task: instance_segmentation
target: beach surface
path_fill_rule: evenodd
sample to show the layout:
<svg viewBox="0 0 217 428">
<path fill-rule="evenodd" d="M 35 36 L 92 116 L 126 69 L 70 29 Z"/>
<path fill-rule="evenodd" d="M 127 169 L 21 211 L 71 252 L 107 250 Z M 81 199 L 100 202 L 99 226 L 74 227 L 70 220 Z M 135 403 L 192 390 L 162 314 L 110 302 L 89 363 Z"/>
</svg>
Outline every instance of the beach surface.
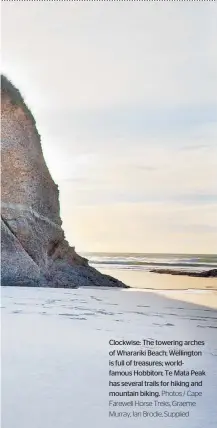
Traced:
<svg viewBox="0 0 217 428">
<path fill-rule="evenodd" d="M 172 426 L 174 428 L 212 428 L 216 427 L 217 353 L 217 311 L 214 304 L 214 297 L 217 291 L 204 289 L 187 290 L 143 290 L 135 289 L 129 290 L 88 288 L 78 289 L 58 289 L 2 287 L 2 427 L 7 428 L 64 428 L 93 426 L 97 428 L 142 428 L 148 423 L 149 427 L 155 428 Z M 199 397 L 197 406 L 191 410 L 191 415 L 186 421 L 182 418 L 170 419 L 166 418 L 130 419 L 109 417 L 109 381 L 109 339 L 140 340 L 144 338 L 164 340 L 205 340 L 205 345 L 202 358 L 191 360 L 195 368 L 207 370 L 203 388 L 203 397 Z M 195 278 L 189 278 L 188 282 L 193 284 Z M 184 301 L 183 295 L 187 295 L 189 302 Z M 201 300 L 204 304 L 198 304 L 198 295 Z"/>
<path fill-rule="evenodd" d="M 137 271 L 114 270 L 113 268 L 112 272 L 108 269 L 100 269 L 104 273 L 111 274 L 131 287 L 132 287 L 132 291 L 141 291 L 143 292 L 152 291 L 160 295 L 163 295 L 168 298 L 196 304 L 212 308 L 217 309 L 217 278 L 204 278 L 190 277 L 166 275 L 161 275 L 156 273 Z"/>
</svg>

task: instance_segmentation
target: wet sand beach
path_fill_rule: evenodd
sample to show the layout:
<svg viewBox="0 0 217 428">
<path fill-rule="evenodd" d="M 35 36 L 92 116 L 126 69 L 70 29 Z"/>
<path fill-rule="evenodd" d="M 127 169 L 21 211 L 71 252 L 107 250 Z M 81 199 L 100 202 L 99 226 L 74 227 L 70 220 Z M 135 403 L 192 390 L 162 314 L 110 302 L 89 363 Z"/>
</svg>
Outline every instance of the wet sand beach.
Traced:
<svg viewBox="0 0 217 428">
<path fill-rule="evenodd" d="M 108 395 L 109 339 L 127 339 L 139 340 L 143 338 L 166 340 L 205 340 L 203 356 L 198 360 L 194 359 L 192 363 L 197 369 L 205 369 L 207 373 L 203 388 L 203 398 L 199 397 L 197 407 L 193 409 L 191 416 L 187 421 L 187 425 L 183 425 L 183 419 L 162 419 L 148 418 L 148 425 L 152 428 L 168 428 L 168 424 L 174 428 L 214 428 L 216 424 L 216 396 L 217 374 L 216 366 L 217 350 L 217 311 L 210 305 L 185 302 L 176 295 L 171 295 L 175 291 L 149 291 L 87 288 L 79 289 L 54 289 L 2 287 L 2 427 L 9 428 L 16 426 L 24 428 L 64 428 L 93 426 L 97 428 L 130 428 L 135 427 L 142 428 L 147 422 L 143 419 L 109 418 Z M 215 292 L 207 290 L 207 294 Z"/>
</svg>

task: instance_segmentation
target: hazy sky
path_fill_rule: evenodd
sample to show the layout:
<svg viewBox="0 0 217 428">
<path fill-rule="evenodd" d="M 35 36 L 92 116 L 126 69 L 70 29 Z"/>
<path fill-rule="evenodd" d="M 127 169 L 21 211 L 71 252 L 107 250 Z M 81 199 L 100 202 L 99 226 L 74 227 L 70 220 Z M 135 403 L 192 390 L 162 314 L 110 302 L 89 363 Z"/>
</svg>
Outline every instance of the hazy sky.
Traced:
<svg viewBox="0 0 217 428">
<path fill-rule="evenodd" d="M 182 3 L 134 2 L 83 3 L 55 2 L 3 2 L 1 6 L 2 14 L 2 69 L 22 92 L 36 119 L 46 160 L 52 174 L 60 189 L 61 212 L 67 238 L 79 251 L 186 252 L 211 253 L 217 251 L 217 58 L 216 51 L 217 29 L 217 9 L 213 2 Z"/>
</svg>

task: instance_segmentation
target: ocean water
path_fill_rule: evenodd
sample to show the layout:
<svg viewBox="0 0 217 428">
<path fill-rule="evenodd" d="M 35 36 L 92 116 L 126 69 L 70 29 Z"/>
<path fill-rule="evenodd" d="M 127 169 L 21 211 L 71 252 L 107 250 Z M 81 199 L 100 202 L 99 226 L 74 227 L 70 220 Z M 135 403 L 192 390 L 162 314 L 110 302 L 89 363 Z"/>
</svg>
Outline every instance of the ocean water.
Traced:
<svg viewBox="0 0 217 428">
<path fill-rule="evenodd" d="M 83 253 L 83 255 L 89 259 L 90 265 L 98 269 L 115 269 L 141 271 L 150 271 L 153 269 L 161 268 L 177 270 L 185 270 L 196 271 L 207 270 L 217 268 L 217 255 L 213 254 L 175 254 L 167 253 L 169 254 L 139 253 L 92 253 Z"/>
</svg>

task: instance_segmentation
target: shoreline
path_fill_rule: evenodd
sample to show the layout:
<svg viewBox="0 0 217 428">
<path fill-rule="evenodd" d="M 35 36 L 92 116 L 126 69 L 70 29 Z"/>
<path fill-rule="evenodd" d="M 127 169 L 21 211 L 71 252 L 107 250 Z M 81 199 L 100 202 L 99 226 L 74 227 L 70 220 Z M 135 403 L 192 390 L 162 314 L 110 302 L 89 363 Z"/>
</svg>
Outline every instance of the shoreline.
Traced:
<svg viewBox="0 0 217 428">
<path fill-rule="evenodd" d="M 217 289 L 200 289 L 196 288 L 182 289 L 161 289 L 129 287 L 128 289 L 115 287 L 113 288 L 102 286 L 103 287 L 95 286 L 82 286 L 77 288 L 35 287 L 5 286 L 1 286 L 2 290 L 11 289 L 18 289 L 22 290 L 27 289 L 31 290 L 42 291 L 49 290 L 57 292 L 62 290 L 64 293 L 77 292 L 81 291 L 85 295 L 89 295 L 90 292 L 95 292 L 101 294 L 100 292 L 107 294 L 108 290 L 113 296 L 113 291 L 119 299 L 120 293 L 124 295 L 132 292 L 135 296 L 141 293 L 144 297 L 148 301 L 151 296 L 155 296 L 159 298 L 165 298 L 172 302 L 180 302 L 180 304 L 190 304 L 197 305 L 201 307 L 206 307 L 207 311 L 212 310 L 217 310 Z"/>
</svg>

